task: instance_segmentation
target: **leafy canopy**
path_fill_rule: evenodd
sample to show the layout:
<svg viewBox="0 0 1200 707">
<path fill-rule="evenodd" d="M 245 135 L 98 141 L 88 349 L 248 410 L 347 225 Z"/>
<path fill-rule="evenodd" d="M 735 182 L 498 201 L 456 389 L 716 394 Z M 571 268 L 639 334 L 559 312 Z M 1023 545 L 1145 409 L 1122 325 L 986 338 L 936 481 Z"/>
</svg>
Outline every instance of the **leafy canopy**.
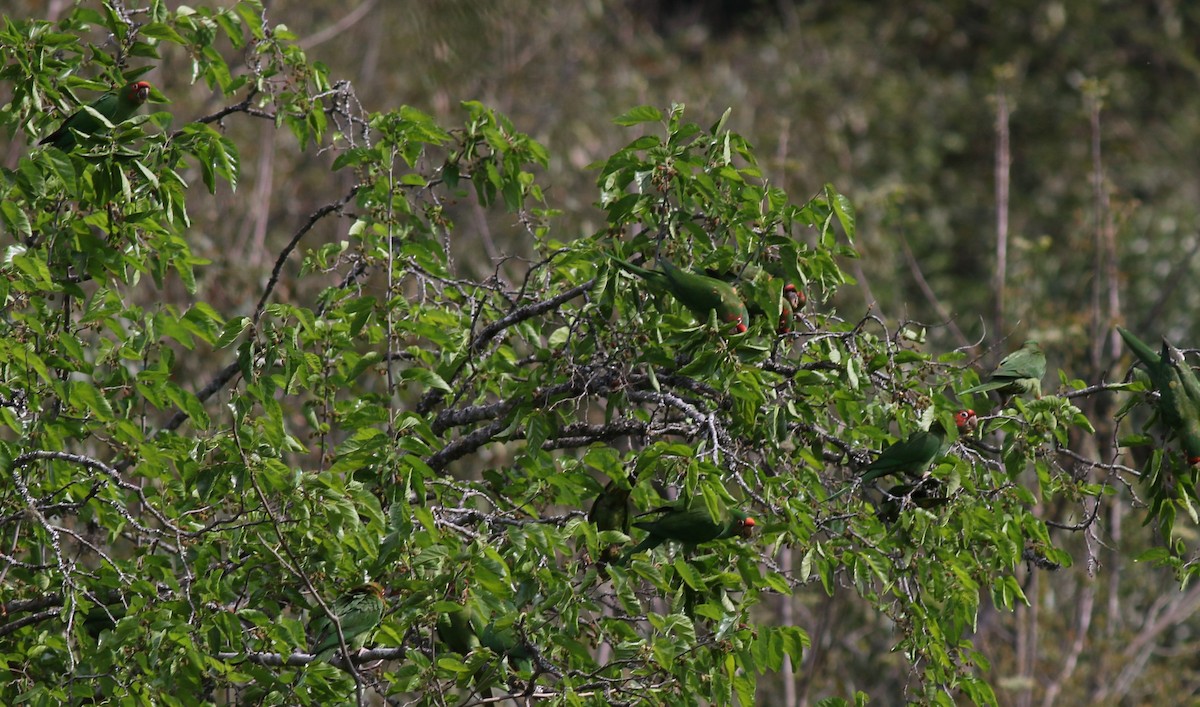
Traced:
<svg viewBox="0 0 1200 707">
<path fill-rule="evenodd" d="M 334 83 L 253 0 L 226 9 L 147 4 L 134 21 L 116 5 L 74 8 L 58 25 L 7 18 L 0 37 L 12 99 L 0 118 L 12 134 L 45 135 L 90 92 L 103 90 L 169 58 L 189 57 L 192 81 L 225 98 L 221 110 L 195 116 L 163 103 L 68 152 L 32 148 L 0 180 L 4 249 L 0 287 L 0 461 L 10 482 L 1 490 L 3 703 L 54 704 L 98 695 L 132 701 L 321 704 L 384 693 L 439 705 L 446 695 L 494 688 L 562 704 L 752 704 L 760 677 L 800 663 L 808 646 L 806 627 L 779 623 L 779 602 L 816 594 L 853 593 L 894 623 L 893 644 L 917 676 L 907 697 L 921 703 L 996 702 L 986 659 L 971 642 L 982 600 L 1006 610 L 1025 600 L 1014 572 L 1032 557 L 1041 567 L 1070 564 L 1033 508 L 1040 496 L 1097 496 L 1106 489 L 1062 473 L 1053 451 L 1092 427 L 1065 393 L 1012 401 L 933 463 L 927 480 L 891 497 L 893 513 L 881 514 L 883 488 L 827 499 L 887 444 L 954 417 L 957 391 L 975 381 L 961 354 L 927 352 L 924 325 L 858 312 L 842 315 L 830 302 L 854 257 L 855 211 L 833 186 L 800 201 L 769 184 L 746 140 L 726 127 L 727 114 L 708 128 L 686 120 L 683 106 L 634 108 L 616 119 L 632 140 L 593 168 L 600 226 L 590 235 L 556 231 L 556 210 L 538 176 L 552 155 L 483 103 L 462 103 L 463 123 L 447 128 L 412 107 L 364 114 L 349 83 Z M 283 239 L 260 289 L 221 303 L 203 297 L 196 273 L 221 266 L 193 253 L 191 215 L 237 193 L 245 149 L 220 128 L 236 121 L 266 121 L 328 158 L 329 199 Z M 711 512 L 735 506 L 756 519 L 756 536 L 685 548 L 667 543 L 623 566 L 595 563 L 607 547 L 639 539 L 587 523 L 586 510 L 609 481 L 630 486 L 633 507 L 646 512 L 678 497 Z M 662 258 L 701 273 L 759 265 L 777 276 L 738 292 L 763 313 L 740 335 L 623 275 L 611 260 Z M 389 608 L 354 660 L 313 661 L 304 628 L 367 580 L 385 588 Z M 479 239 L 457 203 L 503 213 L 527 236 L 528 252 L 486 261 L 455 260 L 450 244 Z M 465 656 L 438 639 L 438 619 L 467 609 L 476 638 Z M 776 334 L 783 286 L 804 290 L 810 306 L 790 333 Z M 1168 531 L 1187 495 L 1156 510 Z M 158 86 L 165 101 L 186 85 Z M 112 35 L 116 48 L 86 40 Z"/>
</svg>

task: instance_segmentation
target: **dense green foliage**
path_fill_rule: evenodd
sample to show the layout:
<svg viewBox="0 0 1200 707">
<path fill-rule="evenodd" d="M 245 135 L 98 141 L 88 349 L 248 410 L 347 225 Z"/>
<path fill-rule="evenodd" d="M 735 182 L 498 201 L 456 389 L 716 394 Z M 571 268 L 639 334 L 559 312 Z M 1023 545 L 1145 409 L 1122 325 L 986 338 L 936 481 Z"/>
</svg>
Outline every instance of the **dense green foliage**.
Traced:
<svg viewBox="0 0 1200 707">
<path fill-rule="evenodd" d="M 802 199 L 773 184 L 728 113 L 704 119 L 682 105 L 632 107 L 609 128 L 626 142 L 585 171 L 598 216 L 573 215 L 544 178 L 556 155 L 484 102 L 462 101 L 453 125 L 420 110 L 370 101 L 311 57 L 252 0 L 228 8 L 83 5 L 57 23 L 7 18 L 0 39 L 8 97 L 0 125 L 28 144 L 0 181 L 4 257 L 0 262 L 0 582 L 0 702 L 39 705 L 102 698 L 134 703 L 326 704 L 374 699 L 442 705 L 490 691 L 564 704 L 750 704 L 813 652 L 813 625 L 782 620 L 784 603 L 854 597 L 884 629 L 863 640 L 864 662 L 901 660 L 905 699 L 916 703 L 1003 702 L 991 656 L 979 643 L 980 617 L 1030 603 L 1022 577 L 1072 565 L 1075 539 L 1096 518 L 1094 501 L 1139 488 L 1138 470 L 1094 453 L 1094 427 L 1080 406 L 1128 387 L 1130 415 L 1142 416 L 1144 382 L 1092 386 L 1061 373 L 1042 397 L 955 395 L 980 381 L 967 353 L 930 346 L 930 326 L 843 303 L 858 263 L 859 220 L 850 200 L 831 184 Z M 243 180 L 245 143 L 230 138 L 231 125 L 254 122 L 283 132 L 319 165 L 323 199 L 272 251 L 270 268 L 235 294 L 203 287 L 217 265 L 195 252 Z M 159 65 L 180 68 L 218 98 L 197 116 L 161 102 L 69 151 L 31 146 L 89 98 Z M 665 542 L 618 564 L 596 561 L 645 534 L 625 517 L 600 532 L 586 514 L 607 485 L 642 512 L 681 498 L 717 519 L 731 506 L 755 518 L 754 535 L 686 546 Z M 757 315 L 740 334 L 614 264 L 662 258 L 700 274 L 758 266 L 778 276 L 738 287 Z M 1163 539 L 1148 555 L 1193 580 L 1194 476 L 1171 439 L 1149 458 L 1156 499 L 1130 516 L 1159 530 Z M 949 449 L 901 485 L 861 484 L 833 499 L 887 445 L 938 425 L 950 431 L 961 406 L 980 412 L 981 428 L 948 435 Z M 365 651 L 314 660 L 314 637 L 327 651 L 338 602 L 367 581 L 384 587 L 385 616 L 349 626 Z M 896 702 L 892 686 L 837 672 L 820 680 L 815 697 Z M 504 220 L 523 246 L 514 253 L 461 257 L 487 239 L 475 229 Z M 803 290 L 809 305 L 782 334 L 786 283 Z M 1145 444 L 1163 439 L 1155 432 L 1122 440 Z"/>
</svg>

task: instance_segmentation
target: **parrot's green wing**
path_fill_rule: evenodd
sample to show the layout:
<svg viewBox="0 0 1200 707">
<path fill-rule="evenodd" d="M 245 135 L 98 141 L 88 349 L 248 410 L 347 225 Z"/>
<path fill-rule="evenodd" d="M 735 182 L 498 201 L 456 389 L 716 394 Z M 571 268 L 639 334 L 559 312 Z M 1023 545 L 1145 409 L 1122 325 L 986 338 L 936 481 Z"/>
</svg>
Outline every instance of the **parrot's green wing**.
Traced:
<svg viewBox="0 0 1200 707">
<path fill-rule="evenodd" d="M 946 437 L 945 431 L 940 424 L 934 423 L 929 431 L 918 430 L 903 441 L 897 442 L 884 449 L 878 457 L 864 469 L 860 477 L 860 483 L 868 483 L 876 479 L 898 473 L 903 473 L 910 476 L 919 477 L 942 450 Z"/>
<path fill-rule="evenodd" d="M 127 609 L 122 603 L 115 603 L 110 605 L 98 604 L 89 609 L 83 621 L 84 628 L 93 639 L 98 639 L 103 631 L 115 629 L 116 625 L 127 613 Z"/>
<path fill-rule="evenodd" d="M 1037 397 L 1041 397 L 1041 381 L 1045 374 L 1046 362 L 1045 354 L 1038 342 L 1029 340 L 1019 349 L 1011 353 L 1002 360 L 986 381 L 962 391 L 963 394 L 998 390 L 1003 394 L 1032 393 Z"/>
<path fill-rule="evenodd" d="M 699 320 L 706 321 L 710 312 L 715 312 L 717 319 L 721 322 L 729 324 L 735 333 L 745 332 L 749 322 L 749 315 L 745 303 L 730 284 L 719 279 L 681 270 L 666 260 L 659 260 L 659 270 L 652 270 L 640 267 L 619 258 L 613 257 L 614 262 L 623 269 L 642 278 L 652 285 L 669 293 L 692 312 Z"/>
<path fill-rule="evenodd" d="M 481 645 L 473 624 L 473 613 L 468 607 L 461 607 L 456 611 L 449 611 L 439 617 L 437 623 L 437 632 L 440 639 L 453 651 L 461 655 L 466 655 Z"/>
<path fill-rule="evenodd" d="M 721 518 L 712 518 L 705 506 L 688 507 L 684 502 L 671 506 L 666 506 L 646 514 L 660 513 L 659 517 L 654 520 L 635 522 L 634 527 L 647 531 L 647 538 L 622 556 L 623 561 L 640 551 L 652 549 L 668 541 L 675 541 L 689 547 L 716 540 L 737 536 L 750 537 L 756 522 L 740 509 L 727 510 L 721 509 Z"/>
<path fill-rule="evenodd" d="M 701 318 L 707 318 L 708 312 L 715 311 L 719 321 L 729 324 L 739 333 L 746 332 L 750 320 L 746 306 L 741 298 L 730 284 L 718 279 L 681 270 L 668 261 L 664 260 L 658 264 L 672 285 L 671 292 L 677 299 Z"/>
<path fill-rule="evenodd" d="M 721 534 L 727 522 L 725 518 L 715 519 L 711 517 L 707 509 L 703 505 L 692 508 L 668 510 L 655 520 L 634 523 L 635 527 L 645 530 L 651 535 L 688 544 L 698 544 L 717 539 Z"/>
<path fill-rule="evenodd" d="M 489 648 L 503 659 L 513 652 L 503 643 L 510 639 L 515 646 L 517 642 L 511 628 L 506 633 L 496 631 L 494 624 L 489 624 L 482 629 L 478 629 L 475 614 L 469 607 L 459 605 L 457 609 L 449 611 L 439 617 L 436 626 L 438 637 L 451 650 L 464 656 L 481 647 Z M 502 665 L 486 664 L 468 676 L 480 696 L 488 699 L 492 693 L 491 687 L 501 673 Z M 459 685 L 465 686 L 468 675 L 460 675 Z M 523 655 L 526 652 L 522 649 L 517 652 Z"/>
<path fill-rule="evenodd" d="M 993 375 L 1009 379 L 1034 378 L 1042 378 L 1045 373 L 1046 362 L 1045 355 L 1039 343 L 1035 341 L 1027 341 L 1021 348 L 1002 359 Z"/>
<path fill-rule="evenodd" d="M 333 608 L 341 627 L 342 634 L 349 648 L 357 648 L 362 646 L 369 634 L 381 621 L 384 609 L 383 589 L 377 584 L 368 584 L 356 588 L 335 602 Z M 318 660 L 326 660 L 336 652 L 340 646 L 336 625 L 328 615 L 320 614 L 313 621 L 310 627 L 314 645 L 312 651 Z"/>
<path fill-rule="evenodd" d="M 903 473 L 912 478 L 919 478 L 931 462 L 945 454 L 950 445 L 944 423 L 934 421 L 928 431 L 918 430 L 904 440 L 893 443 L 884 449 L 877 458 L 865 467 L 856 480 L 829 496 L 827 500 L 833 500 L 845 494 L 857 486 L 897 473 Z M 973 410 L 965 409 L 957 412 L 954 417 L 954 423 L 961 434 L 973 429 L 979 420 Z"/>
<path fill-rule="evenodd" d="M 530 657 L 529 652 L 521 643 L 512 627 L 498 628 L 493 621 L 487 625 L 480 633 L 480 644 L 501 656 L 514 660 L 525 660 Z"/>
<path fill-rule="evenodd" d="M 1126 344 L 1145 367 L 1151 378 L 1153 385 L 1157 388 L 1161 384 L 1165 385 L 1166 380 L 1165 376 L 1168 363 L 1147 344 L 1127 329 L 1117 325 L 1116 329 Z"/>
<path fill-rule="evenodd" d="M 793 283 L 786 282 L 781 271 L 769 270 L 748 264 L 739 269 L 723 271 L 712 269 L 706 270 L 706 274 L 731 284 L 746 304 L 750 317 L 764 317 L 778 310 L 779 314 L 776 331 L 781 334 L 790 332 L 794 320 L 801 318 L 800 310 L 805 306 L 806 297 L 803 291 Z"/>
</svg>

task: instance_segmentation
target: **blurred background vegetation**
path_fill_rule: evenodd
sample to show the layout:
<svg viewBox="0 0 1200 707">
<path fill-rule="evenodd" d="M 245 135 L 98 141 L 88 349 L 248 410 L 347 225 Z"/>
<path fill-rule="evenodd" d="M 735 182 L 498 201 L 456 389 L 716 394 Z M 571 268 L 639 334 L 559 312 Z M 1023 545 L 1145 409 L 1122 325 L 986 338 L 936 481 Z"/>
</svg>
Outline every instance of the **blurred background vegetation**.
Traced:
<svg viewBox="0 0 1200 707">
<path fill-rule="evenodd" d="M 286 24 L 309 55 L 352 83 L 365 112 L 412 105 L 450 123 L 463 116 L 460 100 L 481 100 L 547 146 L 552 157 L 544 182 L 561 239 L 599 229 L 594 172 L 586 167 L 636 137 L 611 119 L 634 105 L 687 103 L 689 119 L 709 125 L 732 107 L 729 128 L 751 139 L 770 180 L 802 202 L 829 181 L 853 200 L 859 214 L 858 261 L 846 264 L 859 282 L 817 307 L 835 307 L 850 319 L 872 307 L 887 318 L 926 322 L 934 351 L 968 345 L 989 362 L 1031 335 L 1044 342 L 1054 368 L 1089 382 L 1119 379 L 1128 367 L 1108 346 L 1110 325 L 1121 322 L 1150 339 L 1164 333 L 1186 348 L 1198 340 L 1199 291 L 1187 285 L 1195 271 L 1200 182 L 1195 145 L 1200 129 L 1200 4 L 1182 2 L 919 0 L 907 3 L 763 0 L 500 1 L 278 0 L 266 2 L 272 22 Z M 1120 503 L 1093 532 L 1066 541 L 1104 547 L 1102 565 L 1025 575 L 1032 606 L 1013 615 L 982 611 L 975 641 L 993 661 L 989 674 L 1005 704 L 1179 704 L 1200 691 L 1198 591 L 1130 559 L 1155 540 L 1150 529 L 1122 527 Z M 242 181 L 220 209 L 193 210 L 192 251 L 211 260 L 198 294 L 229 314 L 249 309 L 282 244 L 313 210 L 347 191 L 329 180 L 331 155 L 300 151 L 288 132 L 241 120 L 227 129 L 242 153 Z M 802 703 L 857 688 L 900 697 L 910 679 L 883 617 L 868 614 L 846 591 L 832 599 L 818 589 L 798 597 L 790 619 L 810 633 L 814 645 L 791 685 L 769 675 L 760 689 L 764 704 Z M 466 202 L 454 205 L 455 253 L 461 261 L 530 252 L 523 227 Z M 168 98 L 179 123 L 219 107 L 203 84 L 191 85 L 188 57 L 176 51 L 147 76 Z M 996 282 L 998 213 L 1008 222 L 1003 304 Z M 59 15 L 69 3 L 15 2 L 15 12 L 34 17 Z M 9 167 L 29 148 L 15 139 L 3 156 Z M 1073 524 L 1078 506 L 1044 515 Z M 997 162 L 1011 161 L 1008 178 L 998 181 Z M 289 174 L 286 189 L 270 181 Z"/>
</svg>

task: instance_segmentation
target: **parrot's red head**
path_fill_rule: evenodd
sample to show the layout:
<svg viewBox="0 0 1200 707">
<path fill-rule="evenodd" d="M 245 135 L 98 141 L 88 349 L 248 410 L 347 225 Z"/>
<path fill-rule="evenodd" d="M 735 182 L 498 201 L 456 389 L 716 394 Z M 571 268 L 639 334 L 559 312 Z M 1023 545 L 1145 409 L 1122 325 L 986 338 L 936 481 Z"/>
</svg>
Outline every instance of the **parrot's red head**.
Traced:
<svg viewBox="0 0 1200 707">
<path fill-rule="evenodd" d="M 1200 465 L 1200 457 L 1188 457 L 1188 461 L 1189 465 L 1193 466 Z"/>
<path fill-rule="evenodd" d="M 955 415 L 955 421 L 956 425 L 960 431 L 973 431 L 978 424 L 978 419 L 974 410 L 970 409 L 964 409 L 958 411 Z"/>
<path fill-rule="evenodd" d="M 784 300 L 780 317 L 777 327 L 777 333 L 784 334 L 791 332 L 791 321 L 800 319 L 801 315 L 799 310 L 805 305 L 806 299 L 803 293 L 795 285 L 788 283 L 783 290 L 783 296 Z"/>
<path fill-rule="evenodd" d="M 149 96 L 151 89 L 151 83 L 144 81 L 141 81 L 128 85 L 126 99 L 138 105 L 145 103 Z"/>
<path fill-rule="evenodd" d="M 746 518 L 739 521 L 737 531 L 740 536 L 744 538 L 748 538 L 752 536 L 753 529 L 756 524 L 753 518 Z"/>
<path fill-rule="evenodd" d="M 800 314 L 799 310 L 805 306 L 806 302 L 806 297 L 803 291 L 797 288 L 794 284 L 789 283 L 784 287 L 783 294 L 791 308 L 794 317 L 799 318 Z"/>
</svg>

